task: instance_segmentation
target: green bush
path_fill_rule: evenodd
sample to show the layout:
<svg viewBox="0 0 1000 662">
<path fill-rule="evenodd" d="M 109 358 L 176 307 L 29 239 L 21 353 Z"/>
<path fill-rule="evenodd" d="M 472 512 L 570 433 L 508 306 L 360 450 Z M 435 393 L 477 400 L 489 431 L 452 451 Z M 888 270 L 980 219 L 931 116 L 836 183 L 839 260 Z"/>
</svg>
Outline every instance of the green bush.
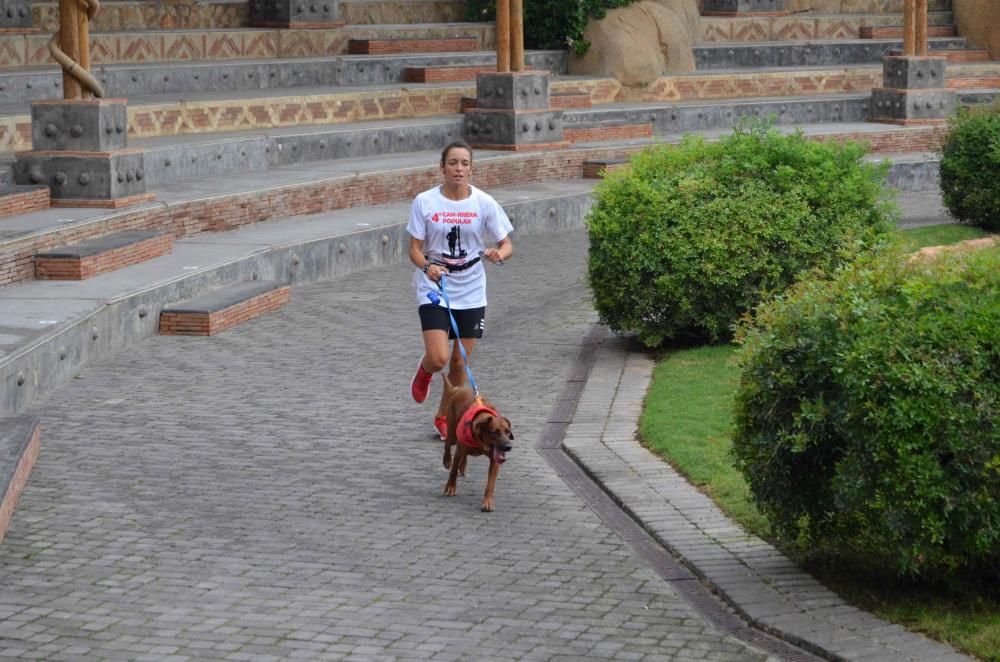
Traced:
<svg viewBox="0 0 1000 662">
<path fill-rule="evenodd" d="M 633 332 L 649 347 L 673 338 L 690 337 L 716 342 L 731 338 L 733 324 L 767 296 L 784 290 L 800 273 L 817 267 L 830 270 L 865 248 L 883 245 L 893 225 L 893 203 L 884 198 L 882 185 L 887 166 L 865 163 L 860 145 L 810 142 L 800 134 L 782 135 L 758 121 L 744 124 L 718 143 L 687 136 L 680 145 L 652 147 L 635 156 L 630 168 L 610 173 L 596 188 L 596 202 L 587 218 L 590 241 L 588 276 L 598 316 L 616 332 Z"/>
<path fill-rule="evenodd" d="M 943 145 L 940 166 L 940 184 L 945 206 L 957 220 L 994 232 L 1000 230 L 1000 104 L 988 108 L 971 110 L 962 108 L 950 123 L 951 129 Z"/>
<path fill-rule="evenodd" d="M 591 18 L 603 18 L 607 10 L 628 5 L 637 0 L 534 0 L 523 3 L 524 40 L 526 48 L 543 49 L 563 49 L 570 48 L 581 55 L 589 48 L 589 43 L 583 39 L 583 33 Z M 467 17 L 474 21 L 495 21 L 496 0 L 467 0 Z"/>
<path fill-rule="evenodd" d="M 756 502 L 778 533 L 815 551 L 820 550 L 905 573 L 941 576 L 958 569 L 995 572 L 1000 565 L 1000 246 L 976 252 L 947 256 L 931 261 L 910 262 L 899 249 L 860 260 L 831 278 L 804 281 L 757 311 L 754 328 L 747 328 L 740 360 L 743 372 L 735 406 L 734 454 Z"/>
</svg>

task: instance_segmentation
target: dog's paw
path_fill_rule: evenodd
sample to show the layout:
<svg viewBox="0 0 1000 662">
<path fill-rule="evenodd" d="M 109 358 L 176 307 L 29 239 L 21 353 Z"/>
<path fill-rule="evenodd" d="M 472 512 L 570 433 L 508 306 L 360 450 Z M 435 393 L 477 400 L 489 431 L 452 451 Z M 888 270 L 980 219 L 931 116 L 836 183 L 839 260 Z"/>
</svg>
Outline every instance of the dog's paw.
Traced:
<svg viewBox="0 0 1000 662">
<path fill-rule="evenodd" d="M 444 496 L 455 496 L 457 493 L 457 486 L 448 484 L 444 489 Z"/>
<path fill-rule="evenodd" d="M 481 506 L 481 512 L 495 512 L 495 507 L 494 503 L 492 499 L 484 499 Z"/>
</svg>

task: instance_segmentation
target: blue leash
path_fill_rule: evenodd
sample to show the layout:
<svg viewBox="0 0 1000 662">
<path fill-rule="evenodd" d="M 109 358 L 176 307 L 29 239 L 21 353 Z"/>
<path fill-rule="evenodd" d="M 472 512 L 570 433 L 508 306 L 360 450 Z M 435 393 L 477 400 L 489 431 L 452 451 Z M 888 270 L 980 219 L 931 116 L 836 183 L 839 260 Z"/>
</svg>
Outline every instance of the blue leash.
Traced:
<svg viewBox="0 0 1000 662">
<path fill-rule="evenodd" d="M 444 272 L 440 278 L 439 285 L 441 290 L 441 294 L 446 304 L 451 325 L 453 331 L 464 362 L 465 368 L 469 382 L 473 390 L 475 397 L 479 399 L 479 390 L 470 368 L 467 354 L 461 341 L 459 330 L 455 319 L 452 313 L 449 299 L 446 288 Z M 438 305 L 441 299 L 436 292 L 431 291 L 426 294 L 428 298 L 433 304 Z"/>
</svg>

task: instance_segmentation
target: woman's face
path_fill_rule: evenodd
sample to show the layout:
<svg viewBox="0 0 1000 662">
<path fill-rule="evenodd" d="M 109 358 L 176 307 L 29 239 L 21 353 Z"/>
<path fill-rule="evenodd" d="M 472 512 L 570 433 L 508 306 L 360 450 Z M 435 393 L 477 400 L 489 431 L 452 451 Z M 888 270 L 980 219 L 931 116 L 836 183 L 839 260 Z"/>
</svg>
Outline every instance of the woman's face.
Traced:
<svg viewBox="0 0 1000 662">
<path fill-rule="evenodd" d="M 471 176 L 472 162 L 472 158 L 471 154 L 467 149 L 459 147 L 454 147 L 448 151 L 441 169 L 446 183 L 454 185 L 467 185 Z"/>
</svg>

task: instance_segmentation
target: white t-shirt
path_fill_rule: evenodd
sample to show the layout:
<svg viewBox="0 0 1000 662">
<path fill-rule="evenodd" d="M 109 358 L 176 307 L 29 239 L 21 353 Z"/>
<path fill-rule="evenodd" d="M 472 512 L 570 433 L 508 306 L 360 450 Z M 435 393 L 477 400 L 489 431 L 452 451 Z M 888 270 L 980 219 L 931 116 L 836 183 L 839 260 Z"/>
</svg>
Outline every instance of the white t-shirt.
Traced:
<svg viewBox="0 0 1000 662">
<path fill-rule="evenodd" d="M 410 235 L 423 242 L 424 255 L 431 259 L 437 259 L 448 265 L 461 265 L 478 257 L 487 246 L 486 241 L 493 245 L 506 237 L 514 229 L 505 212 L 491 196 L 472 186 L 470 196 L 460 201 L 453 201 L 443 196 L 439 186 L 416 195 L 412 205 L 407 230 Z M 482 258 L 479 263 L 464 270 L 450 273 L 446 276 L 447 293 L 453 309 L 469 309 L 487 306 L 485 270 Z M 415 269 L 412 281 L 419 306 L 430 303 L 427 293 L 431 291 L 440 292 L 438 285 L 419 269 Z M 439 305 L 445 306 L 443 297 Z"/>
</svg>

